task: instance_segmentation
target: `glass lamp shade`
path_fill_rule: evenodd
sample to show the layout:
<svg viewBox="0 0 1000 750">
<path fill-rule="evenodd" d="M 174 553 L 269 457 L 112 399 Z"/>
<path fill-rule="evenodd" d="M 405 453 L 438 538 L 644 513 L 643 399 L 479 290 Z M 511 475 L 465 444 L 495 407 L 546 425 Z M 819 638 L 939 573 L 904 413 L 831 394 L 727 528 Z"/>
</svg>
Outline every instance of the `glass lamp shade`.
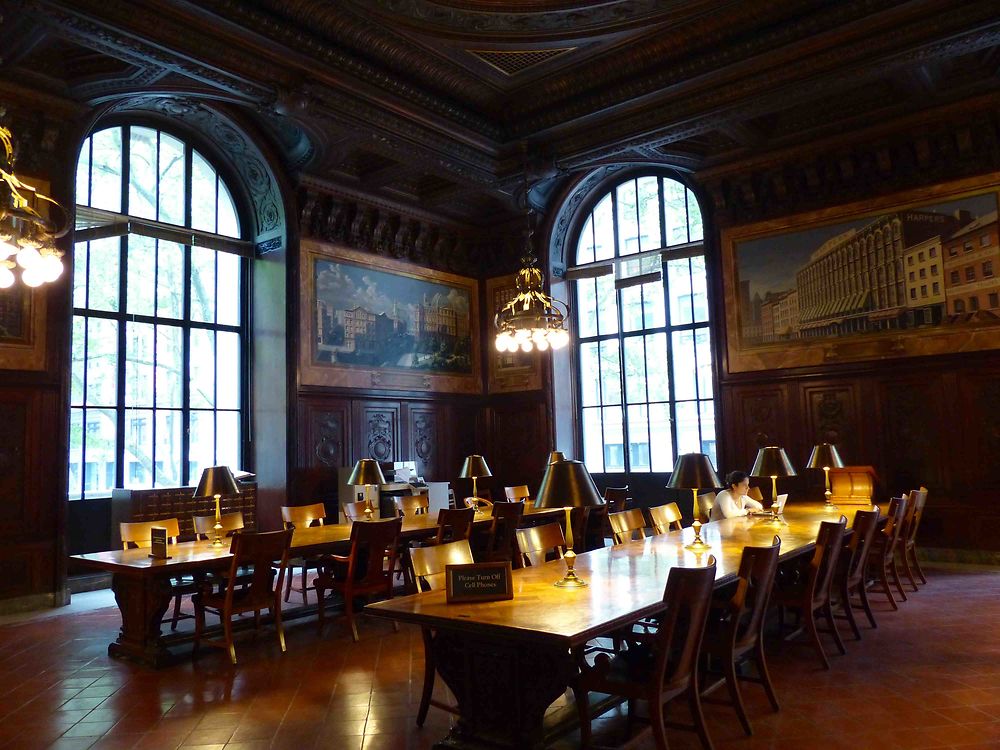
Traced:
<svg viewBox="0 0 1000 750">
<path fill-rule="evenodd" d="M 710 458 L 705 453 L 688 453 L 679 455 L 676 460 L 671 476 L 666 486 L 675 489 L 700 489 L 721 487 L 722 483 L 717 475 Z"/>
<path fill-rule="evenodd" d="M 561 460 L 548 464 L 535 499 L 535 508 L 557 508 L 595 506 L 603 505 L 604 503 L 589 472 L 580 460 Z"/>
<path fill-rule="evenodd" d="M 227 465 L 204 468 L 197 488 L 194 493 L 194 497 L 211 497 L 225 495 L 234 495 L 239 493 L 239 489 L 231 471 Z"/>
<path fill-rule="evenodd" d="M 835 445 L 828 443 L 822 443 L 814 446 L 808 459 L 807 468 L 818 469 L 843 468 L 845 465 Z"/>
<path fill-rule="evenodd" d="M 460 478 L 483 478 L 492 477 L 490 470 L 483 457 L 477 454 L 466 456 L 459 475 Z"/>
<path fill-rule="evenodd" d="M 355 465 L 346 483 L 351 486 L 370 485 L 381 485 L 386 483 L 385 479 L 378 462 L 373 459 L 360 459 Z"/>
<path fill-rule="evenodd" d="M 796 476 L 797 474 L 784 449 L 780 447 L 768 446 L 759 450 L 750 474 L 756 477 L 777 477 Z"/>
</svg>

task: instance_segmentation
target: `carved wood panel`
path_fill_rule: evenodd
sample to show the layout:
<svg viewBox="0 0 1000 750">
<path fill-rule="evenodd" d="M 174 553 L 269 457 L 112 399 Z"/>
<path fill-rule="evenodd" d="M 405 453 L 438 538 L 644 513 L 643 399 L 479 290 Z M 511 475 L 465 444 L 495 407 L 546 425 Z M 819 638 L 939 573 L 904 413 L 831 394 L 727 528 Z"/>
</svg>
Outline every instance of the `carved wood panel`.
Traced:
<svg viewBox="0 0 1000 750">
<path fill-rule="evenodd" d="M 1000 463 L 1000 374 L 993 370 L 984 372 L 957 374 L 957 414 L 968 415 L 957 432 L 955 443 L 960 454 L 954 457 L 953 490 L 980 493 L 984 488 L 996 486 L 996 468 Z"/>
<path fill-rule="evenodd" d="M 428 479 L 441 477 L 445 469 L 442 452 L 442 436 L 447 418 L 447 409 L 443 406 L 420 406 L 410 404 L 407 411 L 407 459 L 416 462 L 417 474 Z"/>
<path fill-rule="evenodd" d="M 946 461 L 947 441 L 941 427 L 947 423 L 944 413 L 944 395 L 939 374 L 928 373 L 925 377 L 900 380 L 885 380 L 877 384 L 879 454 L 881 458 L 880 477 L 885 491 L 894 495 L 923 485 L 941 487 L 946 485 L 949 478 L 945 467 Z"/>
<path fill-rule="evenodd" d="M 297 502 L 314 502 L 334 500 L 332 507 L 336 507 L 337 489 L 337 469 L 351 463 L 351 406 L 349 400 L 322 398 L 303 401 L 300 410 L 300 432 L 298 466 L 298 474 L 300 478 Z"/>
<path fill-rule="evenodd" d="M 790 412 L 790 402 L 787 385 L 750 386 L 728 386 L 724 391 L 732 418 L 728 421 L 730 432 L 727 443 L 728 448 L 723 454 L 727 462 L 726 467 L 716 467 L 727 471 L 737 468 L 746 471 L 751 467 L 760 447 L 776 445 L 788 448 L 793 445 L 794 431 L 792 427 L 795 415 Z M 727 436 L 721 436 L 725 441 Z"/>
<path fill-rule="evenodd" d="M 352 448 L 352 461 L 364 458 L 372 458 L 379 461 L 392 461 L 401 460 L 403 453 L 401 441 L 400 412 L 401 407 L 400 402 L 354 401 L 352 418 L 354 438 Z"/>
<path fill-rule="evenodd" d="M 859 399 L 860 387 L 856 382 L 807 384 L 801 388 L 804 423 L 804 448 L 807 452 L 816 443 L 828 442 L 836 445 L 845 463 L 849 465 L 866 463 L 866 454 L 864 448 Z M 808 459 L 808 453 L 801 458 Z"/>
<path fill-rule="evenodd" d="M 532 493 L 536 492 L 551 448 L 548 412 L 545 403 L 529 402 L 498 403 L 488 410 L 491 440 L 491 454 L 487 458 L 493 474 L 492 486 L 495 491 L 502 492 L 502 487 L 526 484 Z"/>
</svg>

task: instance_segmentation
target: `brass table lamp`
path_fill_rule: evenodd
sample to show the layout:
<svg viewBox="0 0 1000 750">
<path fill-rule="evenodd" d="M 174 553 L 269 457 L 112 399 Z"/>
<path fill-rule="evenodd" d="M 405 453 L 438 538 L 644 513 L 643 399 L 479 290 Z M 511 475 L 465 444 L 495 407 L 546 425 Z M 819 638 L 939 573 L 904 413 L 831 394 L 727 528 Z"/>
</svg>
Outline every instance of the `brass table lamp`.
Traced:
<svg viewBox="0 0 1000 750">
<path fill-rule="evenodd" d="M 477 454 L 473 454 L 466 457 L 461 468 L 459 478 L 471 478 L 473 483 L 473 497 L 476 501 L 475 510 L 476 514 L 480 513 L 477 490 L 477 479 L 493 477 L 490 470 L 483 457 Z"/>
<path fill-rule="evenodd" d="M 831 501 L 831 488 L 829 474 L 830 468 L 843 468 L 845 465 L 835 445 L 828 443 L 821 443 L 814 446 L 808 459 L 807 468 L 817 469 L 822 468 L 825 476 L 825 510 L 832 512 L 839 510 Z"/>
<path fill-rule="evenodd" d="M 378 462 L 373 459 L 360 459 L 355 465 L 347 481 L 348 486 L 365 486 L 365 499 L 366 503 L 365 514 L 366 520 L 372 520 L 373 508 L 368 487 L 386 484 L 385 479 Z"/>
<path fill-rule="evenodd" d="M 215 466 L 204 469 L 193 497 L 213 497 L 215 502 L 215 514 L 214 535 L 212 541 L 212 547 L 223 547 L 220 499 L 221 495 L 234 495 L 239 494 L 239 489 L 231 471 L 228 466 Z"/>
<path fill-rule="evenodd" d="M 604 504 L 591 476 L 582 461 L 562 459 L 548 463 L 535 500 L 535 508 L 564 508 L 566 516 L 566 540 L 567 550 L 564 557 L 567 568 L 566 576 L 554 583 L 557 587 L 578 588 L 588 586 L 587 582 L 577 577 L 575 570 L 575 557 L 572 521 L 572 509 L 578 507 L 599 506 Z"/>
<path fill-rule="evenodd" d="M 704 488 L 717 488 L 722 486 L 709 457 L 703 453 L 687 453 L 678 456 L 669 481 L 666 486 L 673 489 L 691 489 L 693 494 L 693 510 L 694 522 L 692 526 L 695 532 L 695 540 L 685 548 L 694 551 L 703 551 L 710 548 L 701 538 L 700 533 L 701 525 L 697 497 L 698 490 Z"/>
<path fill-rule="evenodd" d="M 771 521 L 781 523 L 777 509 L 777 477 L 797 476 L 796 472 L 783 448 L 774 446 L 768 446 L 759 450 L 751 472 L 751 476 L 762 477 L 770 477 L 772 481 L 772 501 L 771 508 L 772 516 Z"/>
</svg>

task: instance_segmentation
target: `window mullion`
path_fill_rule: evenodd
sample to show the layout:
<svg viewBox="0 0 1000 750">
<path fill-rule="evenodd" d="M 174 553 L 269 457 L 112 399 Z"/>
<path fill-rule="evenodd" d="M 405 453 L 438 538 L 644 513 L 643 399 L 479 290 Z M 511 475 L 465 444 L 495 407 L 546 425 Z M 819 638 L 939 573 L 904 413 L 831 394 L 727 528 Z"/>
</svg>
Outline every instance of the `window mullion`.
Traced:
<svg viewBox="0 0 1000 750">
<path fill-rule="evenodd" d="M 664 306 L 665 334 L 664 339 L 668 384 L 667 392 L 669 426 L 671 437 L 672 457 L 675 461 L 678 454 L 675 391 L 672 342 L 673 328 L 671 315 L 669 275 L 669 263 L 665 258 L 661 263 L 661 279 L 664 295 Z"/>
<path fill-rule="evenodd" d="M 190 245 L 184 244 L 183 267 L 184 288 L 181 313 L 183 321 L 181 363 L 181 436 L 180 479 L 182 486 L 192 484 L 190 473 L 190 426 L 191 418 L 190 395 L 190 365 L 192 329 L 190 325 L 191 250 Z M 193 150 L 189 144 L 185 144 L 185 183 L 184 216 L 185 226 L 193 226 Z M 215 464 L 213 453 L 213 465 Z"/>
</svg>

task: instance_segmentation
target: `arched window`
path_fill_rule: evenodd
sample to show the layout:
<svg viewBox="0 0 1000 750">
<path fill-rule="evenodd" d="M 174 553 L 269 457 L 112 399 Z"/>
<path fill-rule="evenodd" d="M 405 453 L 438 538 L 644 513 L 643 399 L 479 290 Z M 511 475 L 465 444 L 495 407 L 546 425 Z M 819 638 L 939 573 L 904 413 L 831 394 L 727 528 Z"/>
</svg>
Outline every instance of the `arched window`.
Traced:
<svg viewBox="0 0 1000 750">
<path fill-rule="evenodd" d="M 73 274 L 73 311 L 69 499 L 110 496 L 112 487 L 132 488 L 182 486 L 197 483 L 202 467 L 217 465 L 242 466 L 245 431 L 246 296 L 248 265 L 242 251 L 240 214 L 228 187 L 208 159 L 183 140 L 156 128 L 127 125 L 99 129 L 84 141 L 77 168 L 77 230 Z"/>
<path fill-rule="evenodd" d="M 595 201 L 581 228 L 576 245 L 575 264 L 566 277 L 578 279 L 575 287 L 578 348 L 579 420 L 585 462 L 591 472 L 670 472 L 677 454 L 703 451 L 716 460 L 715 407 L 702 222 L 700 210 L 693 193 L 671 177 L 650 174 L 623 180 Z"/>
</svg>

